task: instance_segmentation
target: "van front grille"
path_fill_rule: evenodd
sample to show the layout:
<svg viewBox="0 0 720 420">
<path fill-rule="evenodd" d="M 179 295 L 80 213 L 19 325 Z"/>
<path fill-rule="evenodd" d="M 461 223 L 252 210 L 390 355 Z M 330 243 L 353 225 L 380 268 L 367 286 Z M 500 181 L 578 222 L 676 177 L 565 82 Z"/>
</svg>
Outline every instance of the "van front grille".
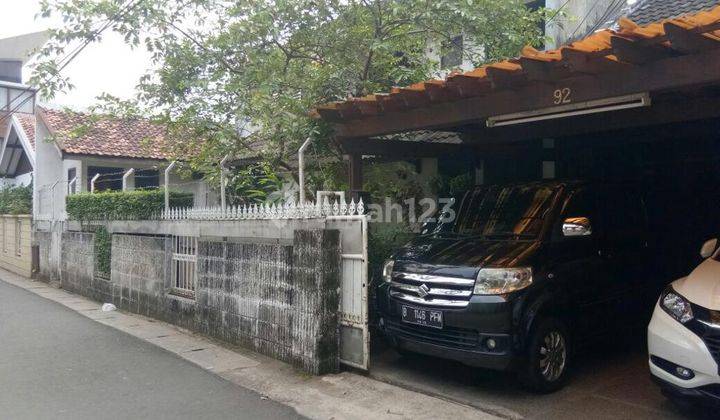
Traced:
<svg viewBox="0 0 720 420">
<path fill-rule="evenodd" d="M 386 326 L 388 331 L 399 337 L 414 341 L 418 341 L 455 348 L 465 348 L 469 349 L 478 347 L 479 342 L 479 335 L 477 331 L 468 329 L 449 327 L 438 329 L 410 324 L 396 322 L 388 320 Z"/>
<path fill-rule="evenodd" d="M 438 307 L 446 307 L 457 308 L 466 307 L 470 301 L 475 283 L 474 279 L 402 272 L 393 272 L 389 295 L 398 300 L 418 305 Z"/>
</svg>

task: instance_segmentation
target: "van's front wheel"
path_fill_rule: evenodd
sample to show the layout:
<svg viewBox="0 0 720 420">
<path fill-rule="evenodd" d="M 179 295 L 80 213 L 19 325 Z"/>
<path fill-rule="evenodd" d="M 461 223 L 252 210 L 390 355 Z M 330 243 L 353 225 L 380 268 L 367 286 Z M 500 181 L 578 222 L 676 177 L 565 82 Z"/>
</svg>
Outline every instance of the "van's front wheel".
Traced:
<svg viewBox="0 0 720 420">
<path fill-rule="evenodd" d="M 529 337 L 525 362 L 519 373 L 519 378 L 522 384 L 536 392 L 545 393 L 553 392 L 563 387 L 567 379 L 570 354 L 570 344 L 566 327 L 558 320 L 554 318 L 546 318 L 538 321 Z"/>
</svg>

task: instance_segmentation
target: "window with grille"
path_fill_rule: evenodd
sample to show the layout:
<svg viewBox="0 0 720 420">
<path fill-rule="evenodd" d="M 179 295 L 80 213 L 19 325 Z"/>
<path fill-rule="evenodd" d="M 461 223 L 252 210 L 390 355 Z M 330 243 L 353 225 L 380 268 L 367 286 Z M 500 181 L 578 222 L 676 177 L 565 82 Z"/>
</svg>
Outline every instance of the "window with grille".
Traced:
<svg viewBox="0 0 720 420">
<path fill-rule="evenodd" d="M 444 69 L 448 69 L 462 66 L 463 60 L 463 44 L 464 40 L 462 35 L 458 35 L 447 41 L 442 43 L 441 68 Z"/>
<path fill-rule="evenodd" d="M 21 256 L 22 252 L 21 240 L 22 228 L 22 221 L 19 219 L 17 219 L 15 225 L 15 252 L 17 256 Z"/>
<path fill-rule="evenodd" d="M 172 238 L 173 244 L 172 269 L 172 292 L 184 296 L 194 298 L 196 283 L 197 242 L 199 238 L 187 236 L 175 236 Z"/>
</svg>

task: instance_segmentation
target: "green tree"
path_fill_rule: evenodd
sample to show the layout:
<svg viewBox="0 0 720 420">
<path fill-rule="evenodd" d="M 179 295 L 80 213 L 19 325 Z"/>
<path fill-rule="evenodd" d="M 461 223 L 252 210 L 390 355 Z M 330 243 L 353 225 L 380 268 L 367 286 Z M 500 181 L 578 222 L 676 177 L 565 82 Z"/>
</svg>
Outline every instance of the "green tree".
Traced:
<svg viewBox="0 0 720 420">
<path fill-rule="evenodd" d="M 476 64 L 516 55 L 525 44 L 539 45 L 543 37 L 540 27 L 547 11 L 529 11 L 520 0 L 97 0 L 41 0 L 42 16 L 60 15 L 65 26 L 53 30 L 51 39 L 41 51 L 31 81 L 47 97 L 73 86 L 59 71 L 64 61 L 78 43 L 100 39 L 97 29 L 105 27 L 124 36 L 128 44 L 151 51 L 154 69 L 141 79 L 137 97 L 128 102 L 105 96 L 98 109 L 106 112 L 148 116 L 166 124 L 178 140 L 174 145 L 178 154 L 194 151 L 193 169 L 209 173 L 217 170 L 217 160 L 229 153 L 238 158 L 259 153 L 252 145 L 264 144 L 259 155 L 274 167 L 290 169 L 289 160 L 305 138 L 314 136 L 314 151 L 323 163 L 339 157 L 339 149 L 333 142 L 327 126 L 309 117 L 309 111 L 317 104 L 380 91 L 430 78 L 436 65 L 426 59 L 426 47 L 436 42 L 448 44 L 460 33 L 473 41 L 464 43 L 462 53 Z M 325 183 L 321 176 L 314 177 L 317 183 Z M 189 139 L 202 139 L 202 146 Z M 243 135 L 242 127 L 253 127 Z"/>
</svg>

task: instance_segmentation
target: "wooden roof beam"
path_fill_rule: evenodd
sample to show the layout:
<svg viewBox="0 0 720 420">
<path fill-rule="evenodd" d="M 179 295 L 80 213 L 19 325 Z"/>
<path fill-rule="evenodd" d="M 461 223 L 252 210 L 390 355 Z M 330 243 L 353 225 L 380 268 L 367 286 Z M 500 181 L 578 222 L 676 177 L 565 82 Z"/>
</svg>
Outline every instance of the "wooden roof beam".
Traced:
<svg viewBox="0 0 720 420">
<path fill-rule="evenodd" d="M 461 97 L 481 96 L 482 95 L 488 93 L 492 90 L 492 85 L 489 79 L 485 77 L 478 77 L 465 75 L 459 74 L 461 75 L 454 75 L 446 81 L 447 88 L 453 90 Z"/>
<path fill-rule="evenodd" d="M 359 121 L 347 121 L 335 125 L 336 136 L 348 138 L 368 137 L 415 130 L 436 129 L 445 129 L 473 123 L 482 123 L 491 116 L 541 109 L 554 106 L 555 94 L 559 86 L 537 83 L 520 87 L 517 92 L 508 90 L 493 91 L 481 96 L 474 96 L 455 101 L 430 104 L 426 107 L 369 117 Z M 681 55 L 648 63 L 642 66 L 634 66 L 620 63 L 623 73 L 611 72 L 589 75 L 577 75 L 564 81 L 562 88 L 568 88 L 572 92 L 569 98 L 574 103 L 644 92 L 668 91 L 694 86 L 712 84 L 720 84 L 720 76 L 717 71 L 720 61 L 720 49 L 689 55 Z"/>
<path fill-rule="evenodd" d="M 644 64 L 648 62 L 671 57 L 678 55 L 671 50 L 661 45 L 642 45 L 641 43 L 619 36 L 613 36 L 611 39 L 612 49 L 615 56 L 622 62 L 638 65 Z"/>
<path fill-rule="evenodd" d="M 590 53 L 579 51 L 569 48 L 564 48 L 562 51 L 563 60 L 572 72 L 594 75 L 621 70 L 628 65 L 605 57 Z"/>
<path fill-rule="evenodd" d="M 342 122 L 343 118 L 342 114 L 339 109 L 331 105 L 325 106 L 319 106 L 315 109 L 322 119 L 331 122 Z"/>
<path fill-rule="evenodd" d="M 445 83 L 441 81 L 429 81 L 424 83 L 426 93 L 429 98 L 431 102 L 439 102 L 459 98 L 459 93 L 455 90 L 453 90 L 446 88 Z"/>
<path fill-rule="evenodd" d="M 344 119 L 352 119 L 357 118 L 361 116 L 361 112 L 359 108 L 355 106 L 355 104 L 351 101 L 346 101 L 348 102 L 343 102 L 337 105 Z"/>
<path fill-rule="evenodd" d="M 568 77 L 570 73 L 568 66 L 564 63 L 557 61 L 547 61 L 535 59 L 527 57 L 520 57 L 520 63 L 528 80 L 533 81 L 544 81 L 553 82 Z"/>
<path fill-rule="evenodd" d="M 404 101 L 406 107 L 410 108 L 419 107 L 428 104 L 430 101 L 430 99 L 424 90 L 413 89 L 405 88 L 399 88 L 395 94 L 399 100 Z"/>
<path fill-rule="evenodd" d="M 671 22 L 666 22 L 664 25 L 666 35 L 671 44 L 671 48 L 685 54 L 690 54 L 712 49 L 720 48 L 720 42 L 702 34 L 686 29 Z"/>
<path fill-rule="evenodd" d="M 527 75 L 523 72 L 521 67 L 518 66 L 518 69 L 513 70 L 499 67 L 489 66 L 487 69 L 487 75 L 494 89 L 511 89 L 516 88 L 520 85 L 527 83 Z"/>
<path fill-rule="evenodd" d="M 378 115 L 380 111 L 379 106 L 377 100 L 371 99 L 356 99 L 351 101 L 355 108 L 357 108 L 362 116 L 374 115 Z"/>
<path fill-rule="evenodd" d="M 382 95 L 378 95 L 376 96 L 380 110 L 384 113 L 400 111 L 407 109 L 407 106 L 405 102 L 395 94 L 386 94 Z"/>
</svg>

